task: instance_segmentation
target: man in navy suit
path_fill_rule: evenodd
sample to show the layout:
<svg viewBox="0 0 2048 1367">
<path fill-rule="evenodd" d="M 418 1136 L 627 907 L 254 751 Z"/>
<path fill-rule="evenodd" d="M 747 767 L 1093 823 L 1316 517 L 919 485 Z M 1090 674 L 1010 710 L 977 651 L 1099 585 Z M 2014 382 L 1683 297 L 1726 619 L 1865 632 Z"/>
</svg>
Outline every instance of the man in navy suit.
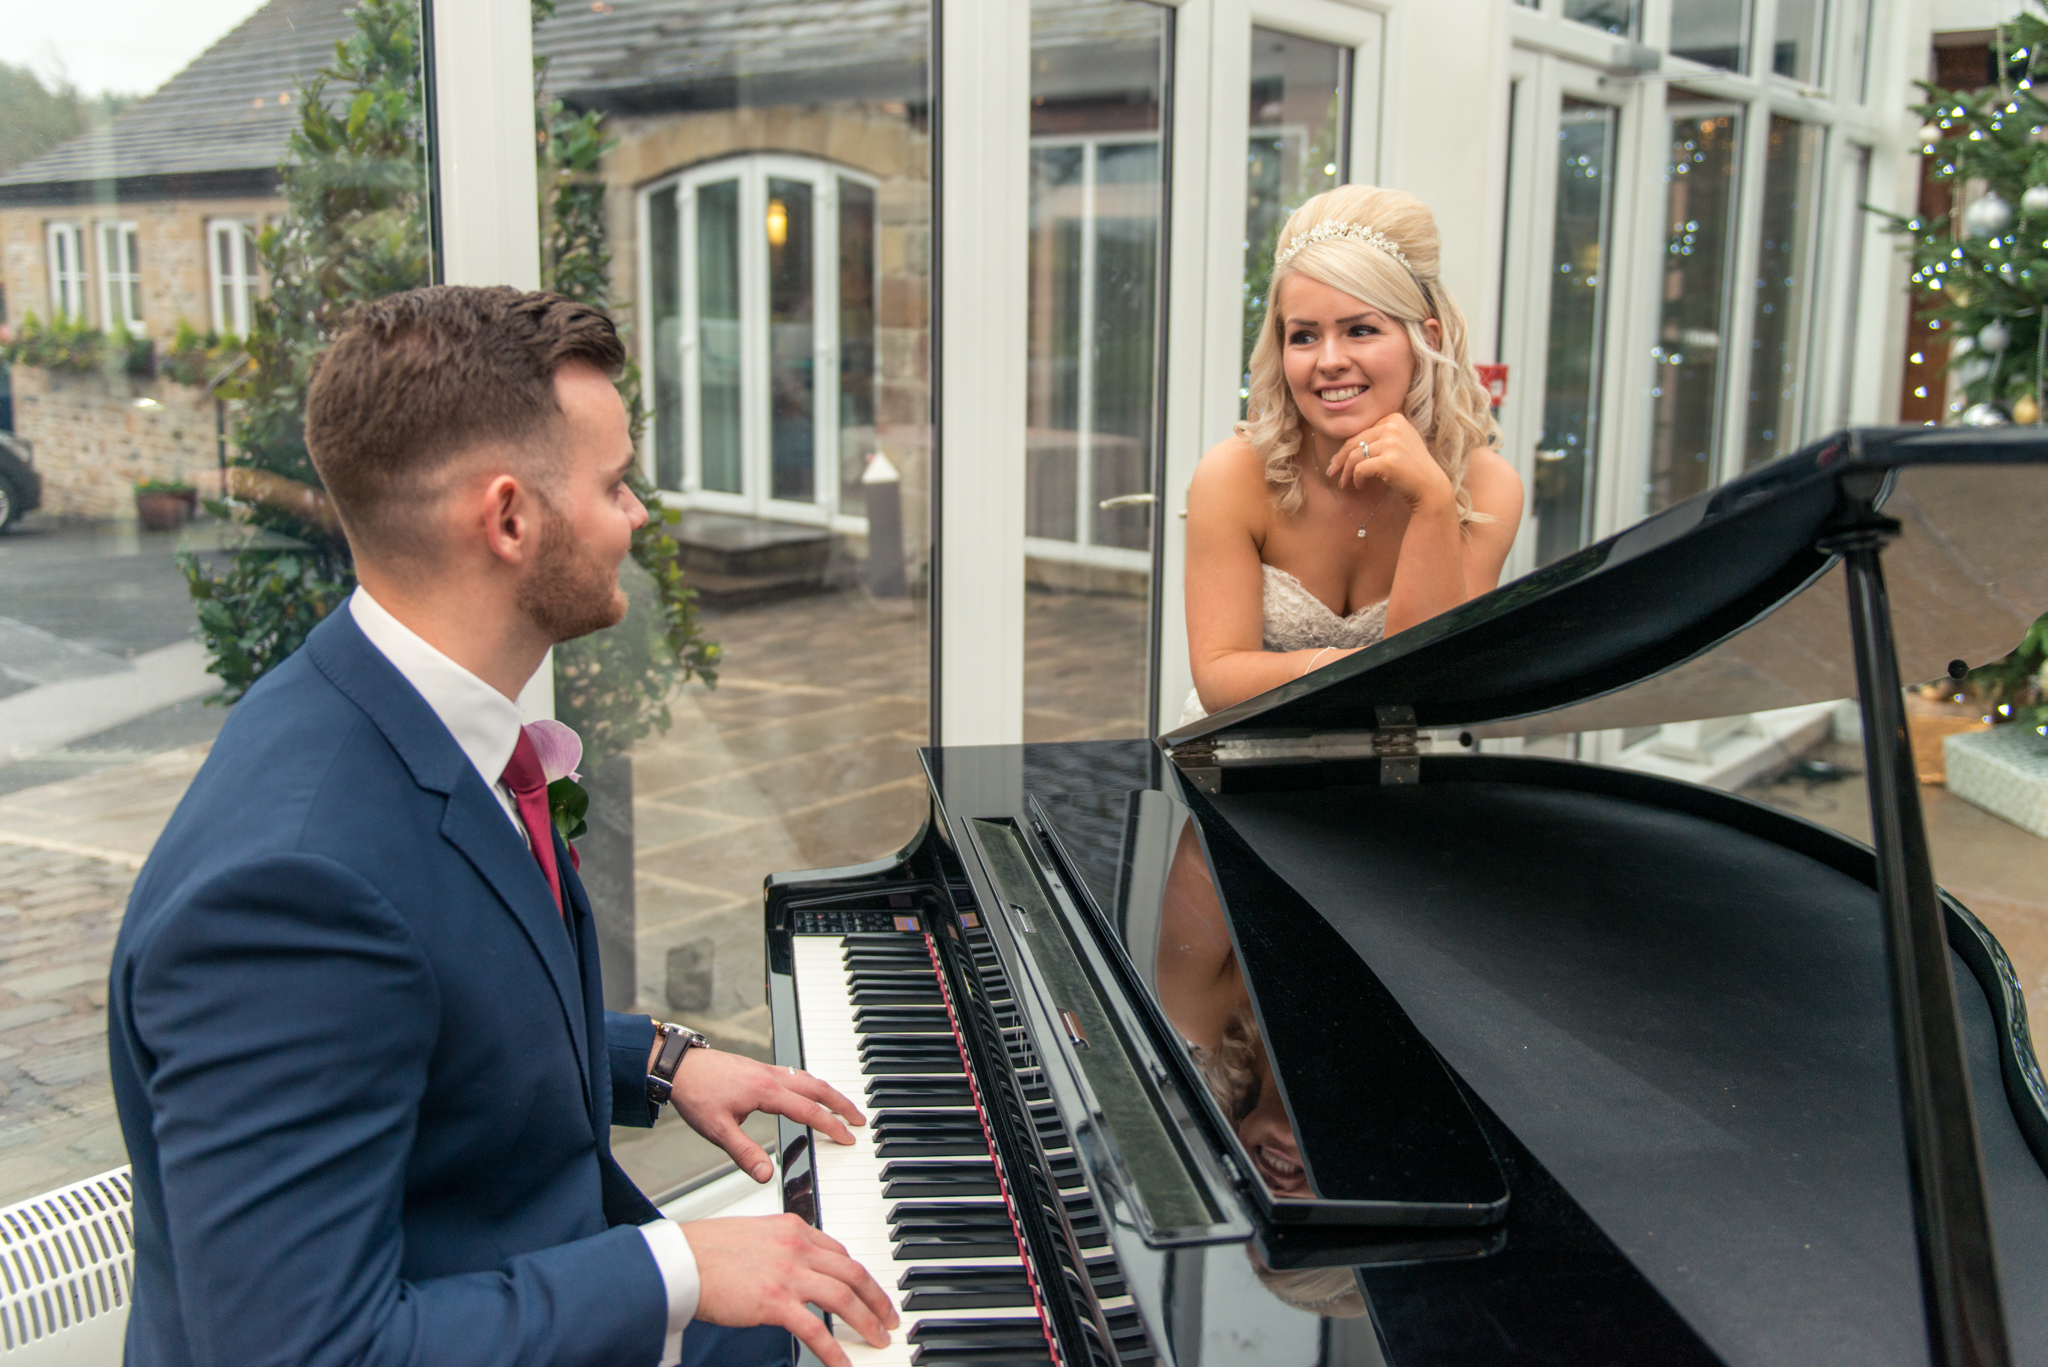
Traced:
<svg viewBox="0 0 2048 1367">
<path fill-rule="evenodd" d="M 126 1358 L 137 1367 L 254 1367 L 258 1364 L 587 1367 L 787 1362 L 792 1332 L 835 1367 L 848 1360 L 807 1304 L 832 1312 L 878 1347 L 897 1320 L 883 1292 L 837 1243 L 794 1217 L 666 1222 L 611 1158 L 610 1125 L 650 1125 L 668 1088 L 681 1116 L 762 1181 L 770 1164 L 738 1127 L 756 1109 L 787 1115 L 846 1143 L 859 1112 L 811 1076 L 698 1047 L 647 1018 L 604 1011 L 591 907 L 547 815 L 543 776 L 514 702 L 553 644 L 617 622 L 625 610 L 616 571 L 646 513 L 624 482 L 635 453 L 612 381 L 625 356 L 606 317 L 556 295 L 436 286 L 363 307 L 321 361 L 307 406 L 308 447 L 346 527 L 361 587 L 239 703 L 137 882 L 112 963 L 109 1011 L 113 1081 L 135 1185 L 135 1276 Z"/>
</svg>

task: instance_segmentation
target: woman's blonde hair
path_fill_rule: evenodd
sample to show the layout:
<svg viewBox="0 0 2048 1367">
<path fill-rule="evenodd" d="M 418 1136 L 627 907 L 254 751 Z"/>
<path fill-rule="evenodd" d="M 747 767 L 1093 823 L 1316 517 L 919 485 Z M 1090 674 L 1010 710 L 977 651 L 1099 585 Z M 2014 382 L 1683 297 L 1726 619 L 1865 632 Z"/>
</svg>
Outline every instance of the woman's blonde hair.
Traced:
<svg viewBox="0 0 2048 1367">
<path fill-rule="evenodd" d="M 1439 278 L 1440 243 L 1432 213 L 1417 198 L 1399 191 L 1364 185 L 1344 185 L 1310 199 L 1292 214 L 1279 236 L 1263 325 L 1251 355 L 1247 417 L 1233 431 L 1261 456 L 1276 508 L 1293 513 L 1304 501 L 1296 455 L 1303 441 L 1303 420 L 1284 375 L 1280 290 L 1285 279 L 1302 274 L 1362 301 L 1404 325 L 1417 364 L 1402 408 L 1446 473 L 1456 493 L 1462 523 L 1491 520 L 1473 509 L 1463 481 L 1471 450 L 1499 439 L 1488 395 L 1468 357 L 1467 321 Z M 1406 261 L 1360 236 L 1322 235 L 1293 251 L 1293 244 L 1327 225 L 1368 228 L 1393 244 Z M 1441 347 L 1432 347 L 1421 324 L 1434 317 L 1441 328 Z"/>
</svg>

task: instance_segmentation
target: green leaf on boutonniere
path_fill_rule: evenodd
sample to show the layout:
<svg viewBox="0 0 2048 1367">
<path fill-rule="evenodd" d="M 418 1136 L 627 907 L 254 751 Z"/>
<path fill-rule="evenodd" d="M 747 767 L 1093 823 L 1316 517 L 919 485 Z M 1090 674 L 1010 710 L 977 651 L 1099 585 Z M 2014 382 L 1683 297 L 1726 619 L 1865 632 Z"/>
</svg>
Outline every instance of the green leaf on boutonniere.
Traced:
<svg viewBox="0 0 2048 1367">
<path fill-rule="evenodd" d="M 555 781 L 547 786 L 550 817 L 565 841 L 575 841 L 587 832 L 586 816 L 590 799 L 585 789 L 573 779 L 565 778 Z"/>
</svg>

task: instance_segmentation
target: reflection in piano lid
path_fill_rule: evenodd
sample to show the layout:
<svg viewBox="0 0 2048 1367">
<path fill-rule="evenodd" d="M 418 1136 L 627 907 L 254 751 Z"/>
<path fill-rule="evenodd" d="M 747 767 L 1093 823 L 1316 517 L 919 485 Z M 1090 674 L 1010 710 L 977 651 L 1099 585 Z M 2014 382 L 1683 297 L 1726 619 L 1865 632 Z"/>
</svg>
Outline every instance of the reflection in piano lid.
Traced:
<svg viewBox="0 0 2048 1367">
<path fill-rule="evenodd" d="M 2048 600 L 2038 535 L 2008 515 L 2048 473 L 2048 440 L 1916 429 L 1832 437 L 1436 620 L 1162 740 L 927 750 L 932 822 L 905 855 L 858 868 L 770 878 L 766 905 L 777 1060 L 820 1070 L 872 1107 L 869 1152 L 822 1154 L 785 1122 L 785 1203 L 854 1245 L 906 1308 L 901 1355 L 856 1361 L 1351 1364 L 2048 1362 L 2048 1099 L 2008 958 L 1968 910 L 1932 887 L 1898 708 L 1898 661 L 1914 676 L 2000 655 Z M 1413 755 L 1416 729 L 1614 725 L 1616 716 L 1673 720 L 1854 692 L 1863 699 L 1878 851 L 1729 795 L 1639 774 L 1521 755 Z M 922 930 L 806 935 L 818 915 L 913 914 Z"/>
</svg>

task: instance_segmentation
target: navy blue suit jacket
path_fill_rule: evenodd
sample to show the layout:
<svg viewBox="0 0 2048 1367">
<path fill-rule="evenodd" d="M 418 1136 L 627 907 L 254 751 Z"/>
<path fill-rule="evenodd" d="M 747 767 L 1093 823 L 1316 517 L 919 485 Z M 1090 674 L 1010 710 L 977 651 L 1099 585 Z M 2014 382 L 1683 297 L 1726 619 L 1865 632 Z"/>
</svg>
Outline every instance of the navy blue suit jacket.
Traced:
<svg viewBox="0 0 2048 1367">
<path fill-rule="evenodd" d="M 342 610 L 240 701 L 140 875 L 114 952 L 108 1015 L 113 1084 L 134 1176 L 136 1267 L 126 1360 L 135 1367 L 257 1367 L 261 1364 L 653 1367 L 667 1328 L 666 1290 L 637 1224 L 658 1214 L 610 1157 L 608 1125 L 653 1123 L 643 1084 L 651 1022 L 603 1010 L 591 909 L 558 841 L 571 912 L 565 921 L 517 830 L 437 716 Z"/>
</svg>

